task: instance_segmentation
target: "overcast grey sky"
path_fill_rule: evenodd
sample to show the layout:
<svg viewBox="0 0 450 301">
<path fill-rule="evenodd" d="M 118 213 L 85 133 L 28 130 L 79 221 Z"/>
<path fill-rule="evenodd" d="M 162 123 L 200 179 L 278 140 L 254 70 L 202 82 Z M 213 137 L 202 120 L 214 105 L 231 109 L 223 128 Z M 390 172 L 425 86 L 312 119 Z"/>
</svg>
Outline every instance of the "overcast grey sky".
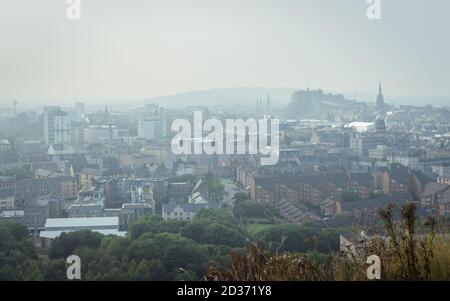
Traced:
<svg viewBox="0 0 450 301">
<path fill-rule="evenodd" d="M 31 103 L 45 99 L 68 100 L 77 97 L 85 99 L 118 98 L 143 98 L 201 89 L 242 86 L 299 87 L 322 88 L 326 90 L 371 92 L 381 78 L 386 90 L 393 94 L 450 96 L 450 0 L 382 0 L 382 21 L 370 21 L 366 19 L 367 0 L 82 0 L 82 21 L 70 21 L 66 19 L 66 0 L 0 0 L 0 104 L 14 98 Z"/>
</svg>

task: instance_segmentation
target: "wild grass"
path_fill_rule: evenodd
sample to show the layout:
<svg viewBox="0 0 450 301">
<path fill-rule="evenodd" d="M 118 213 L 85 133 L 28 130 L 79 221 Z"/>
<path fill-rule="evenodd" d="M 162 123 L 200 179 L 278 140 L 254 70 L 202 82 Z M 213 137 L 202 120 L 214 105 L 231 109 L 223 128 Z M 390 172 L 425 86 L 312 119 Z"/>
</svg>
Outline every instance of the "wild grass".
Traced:
<svg viewBox="0 0 450 301">
<path fill-rule="evenodd" d="M 366 281 L 368 264 L 364 260 L 371 255 L 378 255 L 381 260 L 381 280 L 388 281 L 450 281 L 450 244 L 449 237 L 443 233 L 437 233 L 438 225 L 434 218 L 430 218 L 422 225 L 418 225 L 416 214 L 416 205 L 409 204 L 400 209 L 401 218 L 399 222 L 394 222 L 394 213 L 395 207 L 391 205 L 380 212 L 385 228 L 385 235 L 378 235 L 369 239 L 364 246 L 362 259 L 352 253 L 331 256 L 331 261 L 329 265 L 313 259 L 305 254 L 274 254 L 266 251 L 262 244 L 249 243 L 245 253 L 231 252 L 229 256 L 229 266 L 221 268 L 213 267 L 209 268 L 206 276 L 206 280 L 237 281 Z M 417 234 L 417 228 L 426 228 L 425 234 Z"/>
<path fill-rule="evenodd" d="M 206 278 L 208 280 L 233 281 L 311 281 L 330 280 L 333 278 L 322 265 L 315 263 L 305 255 L 284 254 L 282 255 L 273 255 L 265 251 L 262 245 L 253 244 L 249 244 L 245 254 L 240 254 L 236 252 L 230 253 L 230 266 L 227 268 L 219 268 L 213 267 L 209 269 Z"/>
</svg>

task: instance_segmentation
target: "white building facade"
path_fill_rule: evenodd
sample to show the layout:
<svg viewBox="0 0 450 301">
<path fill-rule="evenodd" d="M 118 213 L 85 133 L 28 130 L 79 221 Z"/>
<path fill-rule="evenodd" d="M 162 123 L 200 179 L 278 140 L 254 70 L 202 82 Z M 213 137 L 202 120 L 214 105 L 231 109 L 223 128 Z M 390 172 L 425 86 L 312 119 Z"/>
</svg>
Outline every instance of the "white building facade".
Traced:
<svg viewBox="0 0 450 301">
<path fill-rule="evenodd" d="M 52 145 L 59 145 L 70 144 L 72 136 L 71 131 L 71 125 L 69 116 L 67 112 L 62 111 L 56 107 L 48 107 L 44 109 L 44 136 L 45 142 L 47 146 Z"/>
</svg>

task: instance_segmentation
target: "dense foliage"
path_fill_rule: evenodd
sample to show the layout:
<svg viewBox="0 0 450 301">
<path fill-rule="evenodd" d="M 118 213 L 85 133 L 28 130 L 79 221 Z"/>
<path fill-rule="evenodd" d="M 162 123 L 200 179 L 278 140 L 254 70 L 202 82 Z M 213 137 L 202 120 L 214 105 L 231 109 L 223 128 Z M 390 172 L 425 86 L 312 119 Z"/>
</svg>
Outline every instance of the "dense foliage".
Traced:
<svg viewBox="0 0 450 301">
<path fill-rule="evenodd" d="M 77 255 L 81 257 L 82 280 L 202 280 L 208 268 L 228 265 L 230 251 L 242 252 L 249 241 L 264 241 L 270 250 L 281 252 L 304 252 L 309 251 L 326 252 L 336 249 L 339 235 L 330 230 L 323 230 L 313 225 L 300 226 L 285 224 L 269 224 L 259 228 L 250 228 L 240 224 L 232 214 L 225 210 L 207 209 L 198 213 L 191 222 L 177 220 L 165 221 L 160 216 L 147 216 L 137 220 L 130 225 L 127 237 L 107 236 L 89 231 L 65 233 L 54 239 L 49 250 L 40 249 L 36 250 L 28 232 L 23 226 L 5 224 L 0 227 L 0 279 L 17 280 L 65 280 L 67 265 L 64 260 L 70 255 Z M 245 206 L 237 209 L 245 216 L 257 216 L 263 212 Z"/>
<path fill-rule="evenodd" d="M 37 256 L 36 251 L 32 242 L 29 237 L 28 229 L 20 225 L 2 223 L 0 226 L 0 280 L 19 280 L 23 277 L 16 271 L 20 268 L 22 264 L 32 260 L 36 260 Z"/>
</svg>

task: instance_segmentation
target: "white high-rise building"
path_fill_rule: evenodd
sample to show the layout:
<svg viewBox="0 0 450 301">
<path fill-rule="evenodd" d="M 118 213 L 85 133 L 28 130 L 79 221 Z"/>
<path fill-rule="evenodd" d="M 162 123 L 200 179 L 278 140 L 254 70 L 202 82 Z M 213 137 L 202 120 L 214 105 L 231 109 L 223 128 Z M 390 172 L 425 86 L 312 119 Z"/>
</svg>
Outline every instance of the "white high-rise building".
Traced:
<svg viewBox="0 0 450 301">
<path fill-rule="evenodd" d="M 150 140 L 156 139 L 167 136 L 167 122 L 163 118 L 157 117 L 153 117 L 142 121 L 140 121 L 138 125 L 138 136 L 145 139 Z"/>
<path fill-rule="evenodd" d="M 71 143 L 71 128 L 70 119 L 68 113 L 61 110 L 60 107 L 46 107 L 44 110 L 44 136 L 45 142 L 47 146 L 52 145 L 62 145 Z"/>
</svg>

